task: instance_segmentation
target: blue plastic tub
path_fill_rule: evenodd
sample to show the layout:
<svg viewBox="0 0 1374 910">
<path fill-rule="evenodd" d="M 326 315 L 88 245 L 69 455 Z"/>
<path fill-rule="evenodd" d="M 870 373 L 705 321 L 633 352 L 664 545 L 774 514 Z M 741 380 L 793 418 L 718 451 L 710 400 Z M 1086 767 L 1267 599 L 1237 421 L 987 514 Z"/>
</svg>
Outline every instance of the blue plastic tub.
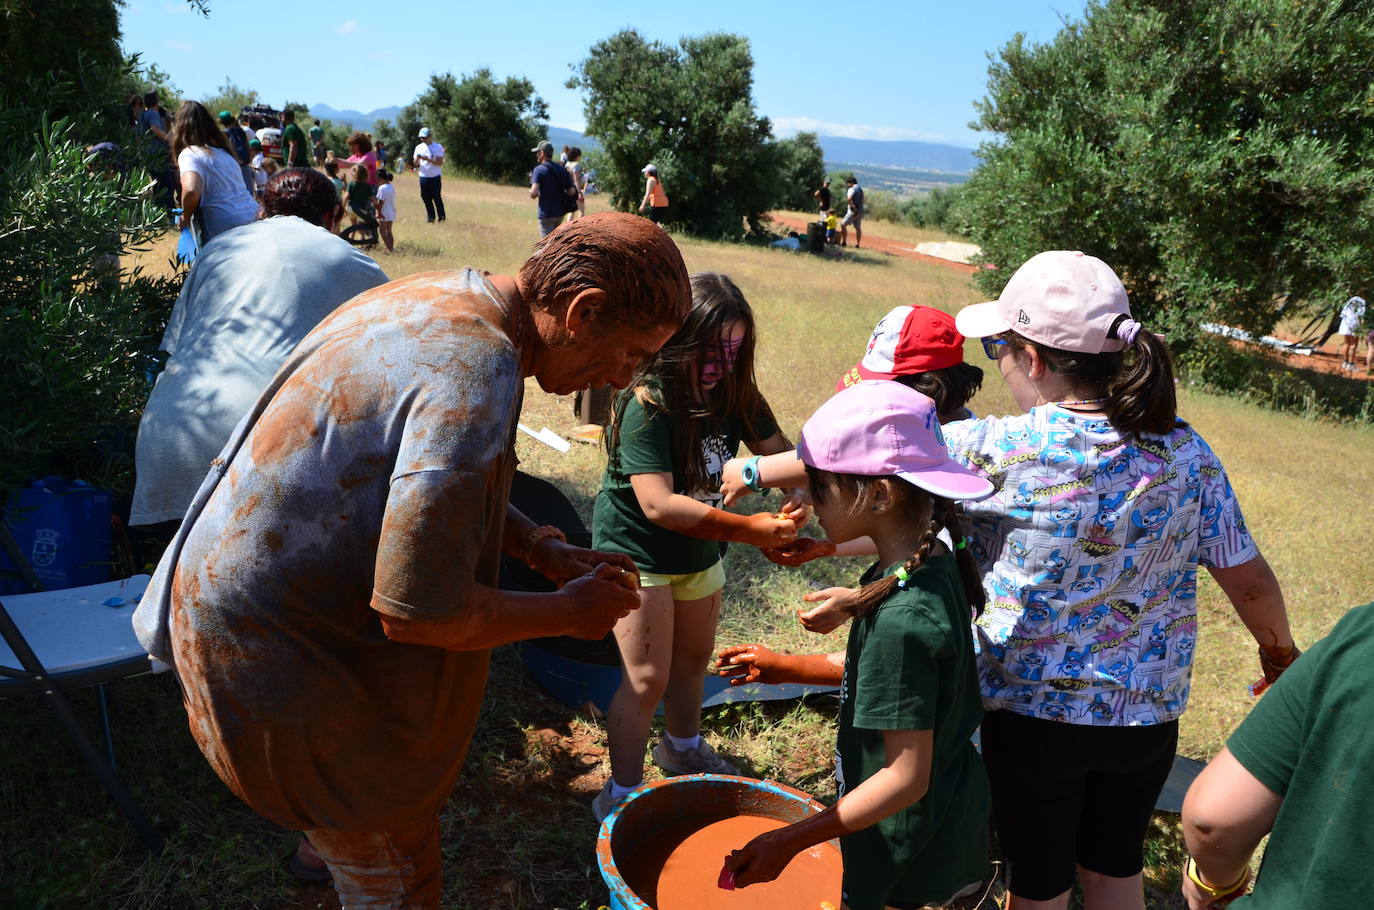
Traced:
<svg viewBox="0 0 1374 910">
<path fill-rule="evenodd" d="M 802 792 L 775 782 L 728 775 L 697 774 L 651 782 L 634 791 L 617 805 L 600 827 L 597 845 L 598 865 L 609 892 L 609 910 L 654 910 L 651 906 L 634 893 L 621 875 L 616 862 L 661 829 L 699 818 L 703 824 L 742 814 L 765 816 L 791 823 L 824 810 L 823 805 Z"/>
</svg>

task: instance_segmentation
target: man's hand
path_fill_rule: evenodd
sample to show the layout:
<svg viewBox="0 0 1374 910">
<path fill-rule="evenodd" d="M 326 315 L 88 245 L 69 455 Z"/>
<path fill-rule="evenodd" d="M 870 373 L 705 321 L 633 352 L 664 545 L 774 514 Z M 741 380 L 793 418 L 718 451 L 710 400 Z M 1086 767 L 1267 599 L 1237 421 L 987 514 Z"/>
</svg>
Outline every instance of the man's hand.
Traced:
<svg viewBox="0 0 1374 910">
<path fill-rule="evenodd" d="M 722 483 L 719 491 L 724 495 L 723 506 L 727 507 L 732 505 L 740 499 L 752 492 L 743 482 L 741 471 L 743 466 L 747 459 L 738 457 L 727 460 L 722 468 Z"/>
<path fill-rule="evenodd" d="M 632 573 L 620 566 L 602 562 L 592 572 L 569 581 L 558 594 L 568 600 L 568 628 L 566 633 L 572 637 L 593 640 L 602 638 L 612 629 L 616 622 L 640 606 L 639 596 L 624 585 L 624 579 Z"/>
<path fill-rule="evenodd" d="M 859 589 L 833 587 L 807 593 L 803 599 L 811 603 L 819 602 L 818 606 L 806 611 L 798 610 L 798 618 L 804 628 L 811 632 L 819 634 L 828 634 L 837 629 L 853 616 L 852 603 Z"/>
<path fill-rule="evenodd" d="M 781 566 L 796 567 L 815 559 L 833 556 L 837 550 L 835 544 L 828 540 L 819 540 L 812 538 L 798 538 L 782 546 L 762 549 L 762 553 L 770 561 Z"/>
<path fill-rule="evenodd" d="M 638 569 L 630 558 L 624 554 L 605 552 L 579 547 L 566 543 L 553 536 L 540 539 L 530 554 L 530 566 L 555 583 L 560 584 L 593 571 L 600 564 L 612 565 L 624 570 L 626 574 L 614 577 L 616 582 L 631 591 L 638 591 Z"/>
<path fill-rule="evenodd" d="M 724 867 L 734 873 L 734 880 L 737 887 L 745 887 L 752 884 L 773 881 L 779 876 L 798 851 L 791 846 L 789 837 L 781 833 L 787 829 L 779 829 L 760 834 L 743 847 L 730 853 L 724 860 Z"/>
<path fill-rule="evenodd" d="M 757 644 L 747 644 L 724 648 L 718 653 L 717 674 L 729 678 L 730 685 L 735 686 L 751 683 L 780 684 L 793 681 L 788 671 L 789 657 Z"/>
</svg>

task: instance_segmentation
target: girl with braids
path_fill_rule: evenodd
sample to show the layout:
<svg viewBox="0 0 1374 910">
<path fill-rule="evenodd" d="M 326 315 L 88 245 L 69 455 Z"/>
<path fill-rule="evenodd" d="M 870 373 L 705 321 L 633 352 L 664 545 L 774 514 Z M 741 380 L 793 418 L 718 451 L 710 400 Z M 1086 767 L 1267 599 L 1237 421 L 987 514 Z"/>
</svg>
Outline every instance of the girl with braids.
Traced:
<svg viewBox="0 0 1374 910">
<path fill-rule="evenodd" d="M 876 544 L 879 560 L 852 602 L 856 617 L 844 653 L 787 656 L 753 644 L 722 649 L 718 671 L 734 684 L 749 682 L 841 685 L 836 774 L 840 798 L 835 805 L 796 824 L 762 834 L 725 858 L 726 876 L 739 887 L 774 879 L 798 852 L 838 836 L 844 861 L 843 898 L 848 909 L 918 908 L 946 902 L 979 886 L 987 870 L 988 783 L 970 738 L 982 719 L 970 622 L 983 609 L 984 597 L 977 565 L 967 551 L 955 501 L 988 496 L 993 485 L 949 459 L 933 400 L 896 381 L 864 381 L 835 395 L 805 423 L 798 449 L 809 480 L 809 497 L 828 538 L 837 544 L 867 536 Z M 953 551 L 942 542 L 942 531 L 955 543 Z"/>
<path fill-rule="evenodd" d="M 984 706 L 983 753 L 992 786 L 994 815 L 1014 910 L 1065 907 L 1077 876 L 1087 910 L 1143 908 L 1143 841 L 1153 806 L 1173 764 L 1178 718 L 1186 707 L 1197 628 L 1197 568 L 1207 568 L 1257 642 L 1263 673 L 1271 682 L 1296 656 L 1281 589 L 1250 535 L 1222 465 L 1201 437 L 1177 416 L 1171 358 L 1163 342 L 1132 318 L 1124 285 L 1105 263 L 1080 252 L 1039 253 L 1015 272 L 997 301 L 968 306 L 956 315 L 960 332 L 983 341 L 1024 415 L 959 422 L 945 428 L 952 456 L 987 477 L 998 490 L 992 498 L 964 507 L 971 526 L 970 548 L 982 566 L 989 608 L 976 625 Z"/>
<path fill-rule="evenodd" d="M 610 457 L 594 510 L 594 544 L 597 549 L 627 554 L 640 569 L 640 608 L 621 620 L 614 629 L 622 660 L 623 678 L 609 708 L 607 723 L 612 775 L 593 803 L 593 813 L 600 822 L 620 799 L 642 782 L 645 747 L 657 704 L 664 701 L 666 730 L 652 751 L 654 761 L 669 773 L 737 773 L 698 733 L 705 668 L 712 654 L 725 577 L 721 562 L 724 540 L 769 547 L 791 540 L 808 512 L 785 503 L 782 512 L 739 515 L 718 509 L 721 465 L 736 452 L 742 439 L 756 453 L 775 453 L 790 449 L 754 379 L 754 315 L 738 288 L 723 274 L 699 274 L 692 277 L 693 306 L 681 328 L 617 398 L 607 438 Z"/>
</svg>

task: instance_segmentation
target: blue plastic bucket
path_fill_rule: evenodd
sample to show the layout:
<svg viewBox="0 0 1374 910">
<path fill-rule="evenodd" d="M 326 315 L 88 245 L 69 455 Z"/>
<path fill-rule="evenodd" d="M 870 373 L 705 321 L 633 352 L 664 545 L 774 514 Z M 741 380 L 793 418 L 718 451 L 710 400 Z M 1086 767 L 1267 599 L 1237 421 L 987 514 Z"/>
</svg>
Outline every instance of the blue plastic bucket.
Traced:
<svg viewBox="0 0 1374 910">
<path fill-rule="evenodd" d="M 697 774 L 655 781 L 638 788 L 618 804 L 600 827 L 597 845 L 598 864 L 609 893 L 609 910 L 653 910 L 624 880 L 617 863 L 646 840 L 663 829 L 699 818 L 703 824 L 739 815 L 763 816 L 791 823 L 822 811 L 825 807 L 805 793 L 774 782 L 736 776 Z"/>
</svg>

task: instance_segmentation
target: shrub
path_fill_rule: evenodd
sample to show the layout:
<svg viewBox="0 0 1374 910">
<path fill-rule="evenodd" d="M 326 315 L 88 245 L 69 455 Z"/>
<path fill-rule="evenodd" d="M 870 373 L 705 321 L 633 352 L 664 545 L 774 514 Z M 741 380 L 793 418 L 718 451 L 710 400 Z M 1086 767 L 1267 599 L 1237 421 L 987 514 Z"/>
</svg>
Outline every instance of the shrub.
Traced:
<svg viewBox="0 0 1374 910">
<path fill-rule="evenodd" d="M 6 133 L 13 140 L 0 144 L 0 253 L 6 267 L 0 283 L 0 385 L 6 390 L 5 417 L 0 423 L 0 492 L 49 472 L 75 476 L 124 495 L 132 489 L 131 443 L 147 395 L 158 341 L 183 277 L 155 278 L 137 272 L 121 274 L 118 257 L 167 228 L 164 214 L 133 190 L 147 182 L 147 174 L 137 167 L 125 182 L 115 174 L 88 169 L 77 123 L 67 119 L 43 124 L 31 139 L 21 136 L 13 118 Z"/>
</svg>

